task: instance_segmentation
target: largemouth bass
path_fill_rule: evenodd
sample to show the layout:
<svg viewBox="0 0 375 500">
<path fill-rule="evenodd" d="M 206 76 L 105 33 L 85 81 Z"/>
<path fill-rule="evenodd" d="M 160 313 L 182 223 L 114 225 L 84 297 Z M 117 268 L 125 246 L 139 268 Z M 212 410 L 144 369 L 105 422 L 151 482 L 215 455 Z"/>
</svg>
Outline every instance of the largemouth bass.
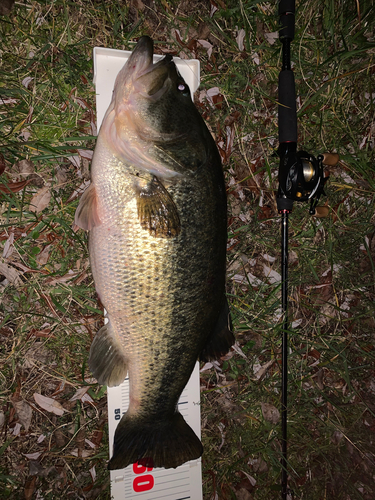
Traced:
<svg viewBox="0 0 375 500">
<path fill-rule="evenodd" d="M 189 88 L 178 72 L 170 55 L 153 65 L 153 41 L 148 37 L 142 37 L 116 79 L 112 100 L 104 118 L 98 137 L 92 163 L 91 184 L 82 197 L 76 212 L 75 224 L 89 231 L 90 262 L 97 292 L 107 312 L 108 323 L 97 332 L 90 349 L 89 366 L 99 383 L 110 386 L 119 385 L 129 374 L 130 394 L 129 410 L 122 417 L 114 435 L 114 451 L 108 469 L 119 469 L 137 461 L 147 466 L 174 468 L 190 460 L 199 458 L 203 452 L 201 442 L 177 410 L 178 399 L 191 374 L 197 359 L 208 360 L 225 354 L 234 341 L 225 294 L 226 239 L 227 233 L 226 196 L 220 157 L 213 139 L 191 99 Z"/>
</svg>

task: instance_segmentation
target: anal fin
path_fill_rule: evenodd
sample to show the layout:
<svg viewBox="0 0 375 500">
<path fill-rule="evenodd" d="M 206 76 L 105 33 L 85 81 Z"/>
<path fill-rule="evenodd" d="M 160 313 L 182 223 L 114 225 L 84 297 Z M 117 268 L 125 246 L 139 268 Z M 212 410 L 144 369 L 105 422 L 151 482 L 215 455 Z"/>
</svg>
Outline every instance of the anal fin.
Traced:
<svg viewBox="0 0 375 500">
<path fill-rule="evenodd" d="M 127 373 L 127 369 L 126 360 L 122 352 L 121 345 L 114 336 L 110 323 L 107 323 L 97 332 L 91 345 L 89 357 L 89 366 L 93 375 L 101 385 L 106 385 L 110 387 L 120 385 L 126 377 Z"/>
<path fill-rule="evenodd" d="M 80 201 L 75 214 L 75 225 L 85 230 L 90 230 L 101 223 L 98 213 L 98 206 L 97 195 L 95 187 L 93 184 L 90 184 L 81 197 Z"/>
<path fill-rule="evenodd" d="M 200 355 L 200 361 L 206 361 L 215 360 L 226 354 L 235 341 L 234 335 L 232 331 L 232 325 L 227 297 L 224 297 L 223 305 L 217 321 L 216 325 Z"/>
<path fill-rule="evenodd" d="M 180 231 L 180 221 L 176 205 L 167 190 L 157 178 L 154 177 L 146 186 L 139 190 L 137 197 L 137 203 L 138 217 L 142 228 L 149 231 L 152 236 L 157 237 L 163 237 L 168 238 L 177 236 Z"/>
</svg>

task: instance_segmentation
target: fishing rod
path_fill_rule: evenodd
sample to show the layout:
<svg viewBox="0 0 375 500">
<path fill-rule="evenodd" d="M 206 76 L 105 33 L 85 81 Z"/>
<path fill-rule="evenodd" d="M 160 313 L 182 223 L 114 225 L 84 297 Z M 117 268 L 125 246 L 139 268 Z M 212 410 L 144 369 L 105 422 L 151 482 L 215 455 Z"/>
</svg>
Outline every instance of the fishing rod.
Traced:
<svg viewBox="0 0 375 500">
<path fill-rule="evenodd" d="M 287 445 L 287 394 L 288 372 L 288 332 L 289 328 L 288 315 L 288 216 L 292 211 L 294 201 L 310 201 L 310 214 L 314 216 L 316 207 L 320 197 L 324 192 L 324 184 L 327 179 L 324 175 L 323 165 L 336 165 L 339 159 L 338 155 L 329 153 L 318 155 L 317 158 L 305 151 L 297 151 L 297 118 L 294 74 L 291 68 L 291 43 L 294 39 L 295 23 L 295 0 L 279 0 L 278 7 L 279 25 L 280 23 L 279 39 L 282 44 L 282 68 L 279 74 L 278 91 L 278 119 L 279 147 L 277 152 L 280 159 L 278 176 L 279 184 L 277 199 L 277 208 L 281 218 L 281 255 L 282 277 L 282 309 L 283 315 L 282 338 L 282 365 L 281 400 L 282 456 L 281 460 L 282 474 L 281 483 L 282 499 L 286 500 L 288 492 Z"/>
</svg>

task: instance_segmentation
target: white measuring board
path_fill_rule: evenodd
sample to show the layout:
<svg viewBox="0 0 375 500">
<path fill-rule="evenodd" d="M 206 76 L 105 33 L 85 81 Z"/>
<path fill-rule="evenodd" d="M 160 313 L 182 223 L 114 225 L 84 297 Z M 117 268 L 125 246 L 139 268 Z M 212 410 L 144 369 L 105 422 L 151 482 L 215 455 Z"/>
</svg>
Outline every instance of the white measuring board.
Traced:
<svg viewBox="0 0 375 500">
<path fill-rule="evenodd" d="M 95 47 L 93 51 L 94 65 L 94 81 L 96 89 L 96 101 L 97 123 L 98 131 L 111 100 L 114 83 L 117 75 L 132 52 L 126 51 L 99 47 Z M 200 83 L 200 61 L 195 59 L 189 60 L 181 59 L 177 57 L 172 57 L 175 63 L 179 72 L 189 87 L 191 92 L 192 98 Z M 154 64 L 164 56 L 158 55 L 154 55 L 153 60 Z"/>
<path fill-rule="evenodd" d="M 201 459 L 188 462 L 175 469 L 149 468 L 134 464 L 124 469 L 111 471 L 111 491 L 114 499 L 138 500 L 202 500 L 202 494 Z M 200 405 L 199 376 L 199 363 L 196 363 L 193 373 L 179 400 L 178 409 L 200 439 Z M 112 457 L 113 447 L 113 436 L 116 427 L 128 405 L 129 399 L 128 379 L 118 387 L 107 388 L 108 400 L 110 455 Z"/>
<path fill-rule="evenodd" d="M 123 469 L 110 471 L 111 483 L 111 497 L 116 500 L 202 500 L 202 483 L 201 458 L 186 463 L 175 469 L 153 468 L 147 468 L 137 464 L 133 464 Z M 93 52 L 94 60 L 94 81 L 96 88 L 97 128 L 99 129 L 111 100 L 114 83 L 117 75 L 132 52 L 99 47 L 95 47 Z M 178 405 L 179 410 L 187 422 L 199 438 L 201 437 L 200 412 L 199 362 L 197 362 L 189 381 L 181 395 Z M 113 440 L 116 427 L 128 407 L 129 397 L 129 382 L 127 378 L 119 387 L 107 388 L 110 456 L 113 452 Z M 192 95 L 199 86 L 200 72 L 200 62 L 196 60 L 185 60 L 175 57 L 173 59 L 181 75 L 189 86 Z M 154 55 L 154 62 L 160 59 L 161 55 Z"/>
</svg>

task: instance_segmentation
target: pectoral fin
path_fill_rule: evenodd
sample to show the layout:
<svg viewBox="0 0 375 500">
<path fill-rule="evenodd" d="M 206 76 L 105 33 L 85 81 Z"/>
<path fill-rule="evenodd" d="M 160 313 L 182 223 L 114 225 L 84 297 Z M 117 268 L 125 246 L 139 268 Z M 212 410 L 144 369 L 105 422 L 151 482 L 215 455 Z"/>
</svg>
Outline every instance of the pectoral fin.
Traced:
<svg viewBox="0 0 375 500">
<path fill-rule="evenodd" d="M 156 177 L 154 177 L 146 186 L 139 190 L 137 197 L 137 207 L 139 220 L 142 228 L 149 231 L 152 236 L 157 237 L 163 237 L 168 238 L 177 236 L 180 231 L 180 221 L 176 205 L 166 189 Z"/>
<path fill-rule="evenodd" d="M 75 214 L 75 224 L 79 227 L 85 230 L 90 230 L 101 223 L 98 213 L 98 206 L 97 195 L 95 187 L 92 183 L 83 194 L 81 198 Z"/>
</svg>

